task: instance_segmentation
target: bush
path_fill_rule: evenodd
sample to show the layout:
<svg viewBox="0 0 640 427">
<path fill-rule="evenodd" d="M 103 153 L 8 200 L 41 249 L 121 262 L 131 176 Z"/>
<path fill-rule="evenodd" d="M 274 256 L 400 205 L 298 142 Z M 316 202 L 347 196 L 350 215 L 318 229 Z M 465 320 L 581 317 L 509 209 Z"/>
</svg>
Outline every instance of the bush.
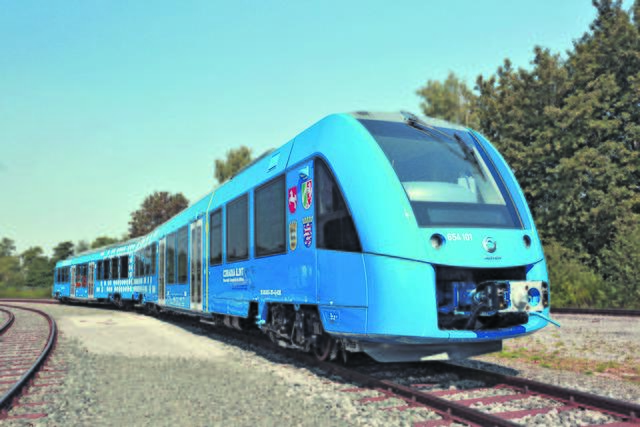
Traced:
<svg viewBox="0 0 640 427">
<path fill-rule="evenodd" d="M 51 298 L 51 288 L 40 287 L 38 288 L 26 288 L 4 287 L 0 287 L 0 298 L 25 298 L 32 299 Z"/>
<path fill-rule="evenodd" d="M 609 305 L 604 287 L 602 278 L 581 262 L 579 255 L 555 241 L 550 241 L 544 245 L 545 254 L 549 275 L 551 294 L 551 306 L 562 307 L 604 307 Z"/>
</svg>

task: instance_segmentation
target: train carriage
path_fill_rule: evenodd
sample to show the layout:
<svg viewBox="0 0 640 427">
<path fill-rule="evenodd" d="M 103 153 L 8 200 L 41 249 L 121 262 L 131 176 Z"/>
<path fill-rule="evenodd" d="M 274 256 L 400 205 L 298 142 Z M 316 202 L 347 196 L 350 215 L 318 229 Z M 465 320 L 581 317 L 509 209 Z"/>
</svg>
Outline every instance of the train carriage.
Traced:
<svg viewBox="0 0 640 427">
<path fill-rule="evenodd" d="M 185 311 L 238 328 L 257 326 L 282 345 L 315 352 L 320 359 L 362 350 L 381 362 L 458 358 L 499 350 L 503 339 L 525 335 L 544 327 L 549 321 L 549 285 L 542 248 L 526 201 L 511 171 L 495 148 L 478 132 L 442 121 L 410 115 L 361 112 L 328 116 L 277 149 L 266 154 L 210 194 L 142 238 L 86 253 L 59 263 L 55 274 L 70 268 L 70 287 L 55 281 L 53 294 L 61 299 L 108 300 L 120 305 L 137 303 L 160 309 Z"/>
</svg>

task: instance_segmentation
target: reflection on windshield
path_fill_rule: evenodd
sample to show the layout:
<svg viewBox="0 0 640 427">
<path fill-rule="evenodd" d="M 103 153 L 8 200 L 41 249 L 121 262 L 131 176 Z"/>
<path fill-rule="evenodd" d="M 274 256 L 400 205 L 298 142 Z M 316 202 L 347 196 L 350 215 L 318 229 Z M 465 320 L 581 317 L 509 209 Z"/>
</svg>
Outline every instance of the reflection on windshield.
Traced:
<svg viewBox="0 0 640 427">
<path fill-rule="evenodd" d="M 514 217 L 513 208 L 507 201 L 497 183 L 491 170 L 483 159 L 476 146 L 459 139 L 413 128 L 405 123 L 368 120 L 360 120 L 374 137 L 391 163 L 408 196 L 420 225 L 450 225 L 515 227 L 517 222 Z"/>
</svg>

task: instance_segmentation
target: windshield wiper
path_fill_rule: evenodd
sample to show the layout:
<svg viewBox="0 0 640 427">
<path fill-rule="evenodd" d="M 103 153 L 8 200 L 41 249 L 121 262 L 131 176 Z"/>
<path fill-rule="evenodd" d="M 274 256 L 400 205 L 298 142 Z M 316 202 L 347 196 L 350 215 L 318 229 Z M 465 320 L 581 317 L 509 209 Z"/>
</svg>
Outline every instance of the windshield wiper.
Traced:
<svg viewBox="0 0 640 427">
<path fill-rule="evenodd" d="M 457 133 L 453 133 L 454 139 L 458 144 L 465 155 L 465 159 L 470 161 L 475 167 L 483 178 L 487 179 L 486 178 L 481 165 L 473 148 L 469 147 L 462 139 Z"/>
<path fill-rule="evenodd" d="M 471 162 L 478 171 L 482 177 L 486 179 L 486 176 L 474 150 L 466 144 L 458 134 L 454 132 L 453 137 L 450 135 L 422 121 L 415 115 L 409 112 L 400 111 L 408 125 L 418 130 L 431 135 L 434 136 L 438 135 L 454 141 L 458 144 L 464 155 L 463 159 Z"/>
</svg>

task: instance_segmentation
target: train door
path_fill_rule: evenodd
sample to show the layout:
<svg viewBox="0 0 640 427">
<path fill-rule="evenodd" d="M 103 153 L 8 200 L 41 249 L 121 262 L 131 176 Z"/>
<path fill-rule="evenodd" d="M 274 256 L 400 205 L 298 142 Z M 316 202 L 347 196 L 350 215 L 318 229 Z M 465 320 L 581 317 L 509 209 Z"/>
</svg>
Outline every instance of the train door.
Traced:
<svg viewBox="0 0 640 427">
<path fill-rule="evenodd" d="M 158 258 L 158 304 L 165 304 L 165 279 L 166 259 L 165 252 L 166 242 L 166 238 L 162 238 L 159 243 Z"/>
<path fill-rule="evenodd" d="M 95 267 L 95 262 L 90 262 L 88 268 L 88 276 L 87 280 L 88 292 L 88 298 L 90 299 L 94 297 L 94 293 Z"/>
<path fill-rule="evenodd" d="M 76 266 L 71 266 L 71 270 L 70 289 L 70 297 L 75 297 L 76 283 Z"/>
<path fill-rule="evenodd" d="M 203 219 L 199 219 L 191 224 L 191 246 L 190 250 L 191 270 L 190 292 L 191 298 L 191 310 L 202 310 L 202 227 Z"/>
</svg>

